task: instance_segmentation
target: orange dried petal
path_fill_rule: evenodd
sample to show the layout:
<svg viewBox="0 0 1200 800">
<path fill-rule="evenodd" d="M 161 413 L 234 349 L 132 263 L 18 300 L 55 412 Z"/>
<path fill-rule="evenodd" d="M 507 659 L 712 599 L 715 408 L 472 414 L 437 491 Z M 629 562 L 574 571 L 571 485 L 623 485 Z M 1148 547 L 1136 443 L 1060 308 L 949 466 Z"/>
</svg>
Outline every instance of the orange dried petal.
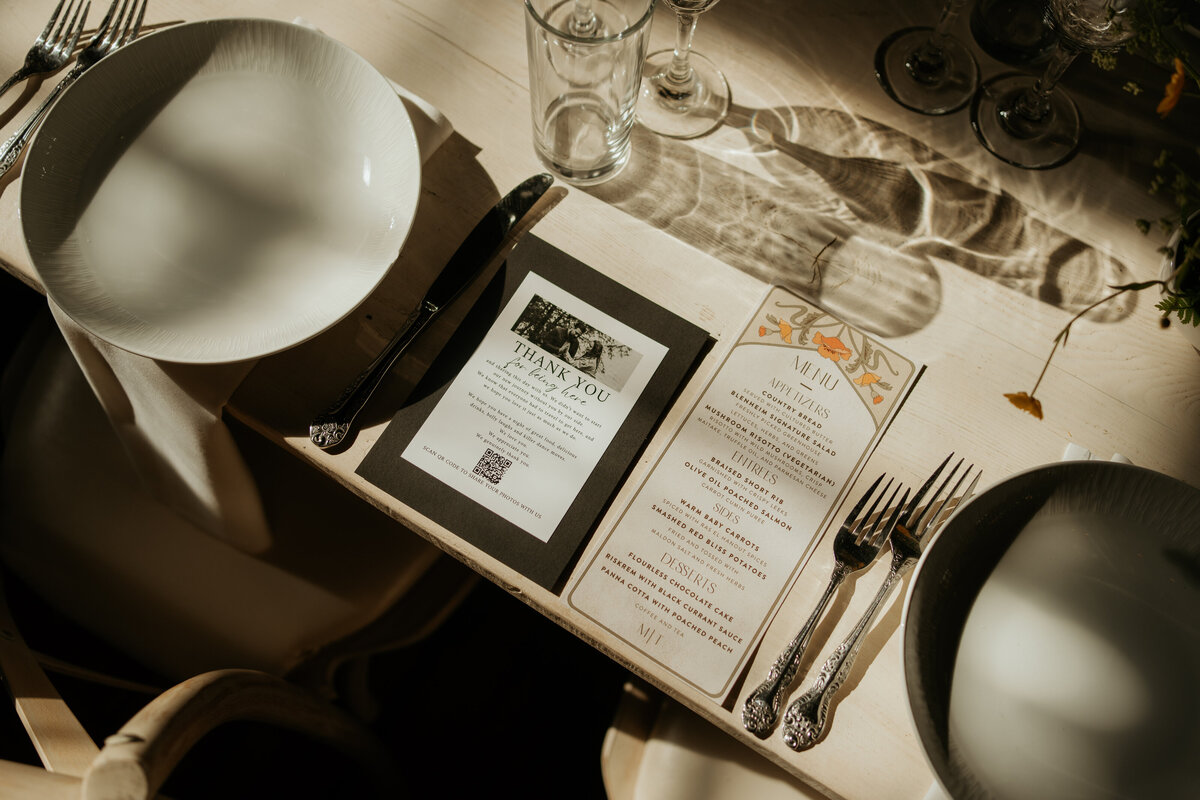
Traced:
<svg viewBox="0 0 1200 800">
<path fill-rule="evenodd" d="M 1165 87 L 1163 98 L 1156 108 L 1157 113 L 1164 118 L 1176 107 L 1182 96 L 1185 84 L 1186 76 L 1184 65 L 1180 58 L 1174 58 L 1174 64 L 1175 70 Z"/>
<path fill-rule="evenodd" d="M 1017 393 L 1006 393 L 1004 396 L 1016 407 L 1030 414 L 1039 420 L 1043 419 L 1042 405 L 1038 399 L 1030 395 L 1026 392 L 1019 392 Z"/>
</svg>

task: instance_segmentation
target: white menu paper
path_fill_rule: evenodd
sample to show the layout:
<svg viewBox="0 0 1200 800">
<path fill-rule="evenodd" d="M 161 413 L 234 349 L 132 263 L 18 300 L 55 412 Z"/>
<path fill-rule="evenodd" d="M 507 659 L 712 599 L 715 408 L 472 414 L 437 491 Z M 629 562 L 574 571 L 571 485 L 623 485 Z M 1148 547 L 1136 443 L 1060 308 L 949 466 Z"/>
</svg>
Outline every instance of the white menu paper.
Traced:
<svg viewBox="0 0 1200 800">
<path fill-rule="evenodd" d="M 401 457 L 544 543 L 549 540 L 666 354 L 668 348 L 588 304 L 533 272 L 526 276 L 474 354 L 405 449 Z M 592 347 L 604 355 L 588 357 Z"/>
<path fill-rule="evenodd" d="M 769 620 L 852 482 L 922 371 L 920 367 L 819 308 L 780 287 L 773 287 L 638 491 L 566 593 L 571 606 L 718 702 L 726 697 Z"/>
</svg>

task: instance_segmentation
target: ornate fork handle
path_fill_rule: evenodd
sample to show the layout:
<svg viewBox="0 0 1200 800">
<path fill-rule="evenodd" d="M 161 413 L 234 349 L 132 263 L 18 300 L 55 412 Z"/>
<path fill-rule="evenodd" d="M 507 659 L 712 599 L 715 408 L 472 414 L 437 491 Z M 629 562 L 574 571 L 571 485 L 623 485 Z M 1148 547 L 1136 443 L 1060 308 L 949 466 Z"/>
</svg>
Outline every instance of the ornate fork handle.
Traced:
<svg viewBox="0 0 1200 800">
<path fill-rule="evenodd" d="M 846 680 L 868 631 L 889 595 L 902 576 L 916 564 L 916 558 L 899 558 L 893 564 L 870 606 L 846 638 L 831 654 L 821 668 L 812 686 L 789 706 L 785 714 L 783 740 L 793 750 L 802 751 L 810 748 L 818 741 L 825 728 L 830 703 Z"/>
<path fill-rule="evenodd" d="M 802 628 L 772 665 L 764 682 L 746 699 L 742 712 L 742 720 L 745 728 L 763 740 L 769 736 L 779 716 L 781 694 L 785 687 L 790 686 L 798 670 L 804 652 L 819 620 L 837 588 L 852 570 L 843 565 L 837 565 L 821 598 Z"/>
<path fill-rule="evenodd" d="M 29 67 L 28 61 L 0 85 L 0 97 L 4 94 L 14 85 L 36 73 Z"/>
<path fill-rule="evenodd" d="M 0 150 L 0 177 L 6 174 L 14 165 L 40 122 L 59 95 L 85 71 L 89 65 L 77 63 L 60 81 L 26 122 L 12 134 Z"/>
<path fill-rule="evenodd" d="M 309 435 L 312 442 L 323 449 L 329 449 L 341 443 L 346 436 L 354 420 L 400 356 L 409 342 L 417 335 L 438 309 L 426 302 L 413 311 L 381 352 L 346 388 L 339 397 L 329 408 L 314 419 L 310 426 Z"/>
</svg>

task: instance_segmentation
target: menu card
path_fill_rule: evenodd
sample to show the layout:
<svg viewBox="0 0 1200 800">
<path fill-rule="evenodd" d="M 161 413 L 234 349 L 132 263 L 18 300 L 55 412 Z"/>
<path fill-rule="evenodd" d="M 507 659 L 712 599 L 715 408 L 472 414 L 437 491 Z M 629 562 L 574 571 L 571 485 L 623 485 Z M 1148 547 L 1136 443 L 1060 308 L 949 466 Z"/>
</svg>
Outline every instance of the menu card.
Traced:
<svg viewBox="0 0 1200 800">
<path fill-rule="evenodd" d="M 924 369 L 816 306 L 779 287 L 772 287 L 651 471 L 567 593 L 568 604 L 708 696 L 723 702 L 789 587 L 857 475 Z"/>
<path fill-rule="evenodd" d="M 428 517 L 546 587 L 555 589 L 710 337 L 703 329 L 669 312 L 533 236 L 526 236 L 511 254 L 497 279 L 503 281 L 503 299 L 492 314 L 481 300 L 470 316 L 487 322 L 462 331 L 446 346 L 428 380 L 440 386 L 398 412 L 357 470 L 360 475 Z"/>
</svg>

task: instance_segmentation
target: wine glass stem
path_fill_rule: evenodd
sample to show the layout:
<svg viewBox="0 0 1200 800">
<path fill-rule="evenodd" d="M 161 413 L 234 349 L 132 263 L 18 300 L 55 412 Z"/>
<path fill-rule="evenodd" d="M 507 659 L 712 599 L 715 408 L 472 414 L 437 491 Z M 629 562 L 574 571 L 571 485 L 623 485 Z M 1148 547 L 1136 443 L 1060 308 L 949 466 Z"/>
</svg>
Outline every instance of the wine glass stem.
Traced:
<svg viewBox="0 0 1200 800">
<path fill-rule="evenodd" d="M 594 33 L 597 25 L 598 20 L 592 6 L 593 0 L 575 0 L 574 12 L 570 24 L 571 28 L 570 32 L 577 36 L 586 36 Z"/>
<path fill-rule="evenodd" d="M 959 16 L 964 0 L 948 0 L 943 6 L 938 20 L 931 34 L 930 41 L 940 48 L 947 35 Z"/>
<path fill-rule="evenodd" d="M 960 12 L 964 0 L 948 0 L 943 6 L 937 23 L 923 43 L 918 47 L 905 62 L 906 68 L 913 79 L 921 83 L 934 84 L 944 79 L 947 67 L 944 51 L 946 39 Z"/>
<path fill-rule="evenodd" d="M 1041 119 L 1048 113 L 1050 106 L 1049 98 L 1065 71 L 1079 54 L 1078 50 L 1066 48 L 1060 45 L 1055 50 L 1042 75 L 1032 88 L 1022 93 L 1017 99 L 1014 105 L 1014 112 L 1029 120 L 1036 121 Z"/>
<path fill-rule="evenodd" d="M 689 61 L 689 57 L 698 17 L 695 13 L 678 11 L 676 17 L 677 24 L 676 31 L 676 40 L 671 64 L 665 75 L 665 80 L 674 92 L 682 94 L 690 91 L 694 80 L 694 75 Z"/>
</svg>

